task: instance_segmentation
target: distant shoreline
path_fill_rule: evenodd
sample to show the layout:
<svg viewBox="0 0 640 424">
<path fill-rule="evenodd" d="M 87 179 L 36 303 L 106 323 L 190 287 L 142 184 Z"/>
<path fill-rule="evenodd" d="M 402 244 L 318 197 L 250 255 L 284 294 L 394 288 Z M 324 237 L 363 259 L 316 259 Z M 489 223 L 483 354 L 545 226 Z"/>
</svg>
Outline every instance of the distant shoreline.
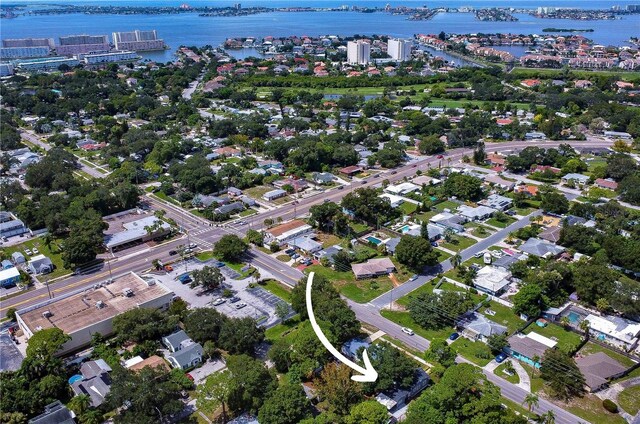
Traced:
<svg viewBox="0 0 640 424">
<path fill-rule="evenodd" d="M 594 29 L 583 29 L 563 28 L 557 28 L 549 27 L 551 28 L 546 28 L 542 29 L 542 32 L 555 32 L 553 33 L 560 32 L 594 32 Z"/>
</svg>

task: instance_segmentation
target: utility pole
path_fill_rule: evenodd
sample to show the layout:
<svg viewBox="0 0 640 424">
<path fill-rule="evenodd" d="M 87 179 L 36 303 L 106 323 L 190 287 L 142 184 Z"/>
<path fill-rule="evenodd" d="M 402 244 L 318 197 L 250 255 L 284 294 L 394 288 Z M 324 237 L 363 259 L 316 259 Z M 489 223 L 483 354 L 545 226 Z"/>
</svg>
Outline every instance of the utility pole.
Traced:
<svg viewBox="0 0 640 424">
<path fill-rule="evenodd" d="M 49 299 L 52 299 L 53 297 L 52 293 L 49 286 L 49 278 L 47 277 L 45 277 L 45 281 L 44 283 L 48 291 Z"/>
</svg>

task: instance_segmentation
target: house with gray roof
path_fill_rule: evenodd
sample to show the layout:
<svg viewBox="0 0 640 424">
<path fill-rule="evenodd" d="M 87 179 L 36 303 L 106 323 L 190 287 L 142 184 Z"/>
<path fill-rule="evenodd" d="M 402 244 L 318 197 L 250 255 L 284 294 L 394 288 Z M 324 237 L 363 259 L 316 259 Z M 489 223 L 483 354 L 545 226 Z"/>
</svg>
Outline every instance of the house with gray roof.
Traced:
<svg viewBox="0 0 640 424">
<path fill-rule="evenodd" d="M 41 254 L 42 255 L 33 256 L 28 263 L 27 267 L 29 272 L 33 274 L 47 274 L 53 272 L 54 266 L 51 260 L 47 257 Z"/>
<path fill-rule="evenodd" d="M 176 352 L 181 350 L 185 347 L 194 343 L 192 339 L 187 335 L 185 331 L 180 330 L 176 332 L 162 338 L 163 344 L 172 352 Z"/>
<path fill-rule="evenodd" d="M 570 173 L 565 175 L 561 178 L 561 181 L 565 184 L 569 183 L 571 181 L 580 186 L 583 186 L 589 182 L 590 178 L 588 176 L 581 174 L 574 173 Z"/>
<path fill-rule="evenodd" d="M 281 189 L 277 189 L 270 191 L 263 194 L 263 199 L 268 201 L 272 201 L 279 198 L 286 196 L 286 191 Z"/>
<path fill-rule="evenodd" d="M 327 184 L 332 182 L 335 177 L 334 176 L 334 175 L 328 172 L 315 172 L 312 177 L 313 181 L 317 184 Z"/>
<path fill-rule="evenodd" d="M 624 374 L 627 368 L 619 362 L 603 352 L 598 352 L 591 355 L 576 357 L 576 364 L 585 378 L 586 384 L 591 392 L 597 391 L 607 387 L 610 381 Z"/>
<path fill-rule="evenodd" d="M 513 201 L 509 198 L 501 195 L 496 194 L 492 194 L 485 199 L 479 202 L 479 203 L 488 207 L 499 211 L 503 211 L 509 209 L 513 205 Z"/>
<path fill-rule="evenodd" d="M 91 406 L 96 407 L 100 406 L 104 401 L 110 390 L 111 380 L 109 374 L 112 370 L 110 366 L 102 359 L 83 363 L 80 369 L 82 379 L 71 383 L 71 387 L 76 396 L 81 395 L 89 395 Z"/>
<path fill-rule="evenodd" d="M 333 257 L 339 252 L 343 250 L 343 248 L 342 247 L 338 245 L 334 245 L 329 247 L 325 249 L 322 249 L 316 252 L 315 252 L 313 256 L 318 260 L 320 260 L 323 258 L 328 258 L 326 259 L 330 261 L 329 262 L 333 263 Z"/>
<path fill-rule="evenodd" d="M 189 369 L 196 366 L 202 362 L 203 350 L 202 346 L 198 343 L 193 343 L 169 355 L 167 359 L 173 368 Z"/>
<path fill-rule="evenodd" d="M 291 240 L 287 242 L 288 246 L 291 248 L 300 250 L 308 254 L 312 254 L 321 250 L 322 248 L 322 244 L 314 240 L 308 236 L 304 236 L 302 237 L 298 237 Z"/>
<path fill-rule="evenodd" d="M 552 243 L 542 239 L 538 238 L 529 238 L 525 243 L 518 248 L 521 251 L 527 254 L 545 258 L 554 257 L 558 256 L 566 250 L 564 247 L 558 246 Z"/>
<path fill-rule="evenodd" d="M 33 418 L 28 421 L 29 424 L 75 424 L 76 422 L 74 418 L 76 415 L 58 400 L 45 406 L 43 413 Z"/>
<path fill-rule="evenodd" d="M 458 206 L 458 214 L 464 217 L 470 221 L 478 221 L 486 219 L 492 216 L 496 211 L 496 210 L 486 206 L 481 206 L 473 207 L 465 205 Z"/>
<path fill-rule="evenodd" d="M 13 253 L 12 253 L 11 257 L 13 262 L 16 264 L 22 264 L 26 262 L 26 260 L 24 256 L 21 252 L 17 252 L 17 251 Z"/>
<path fill-rule="evenodd" d="M 430 222 L 444 229 L 450 229 L 457 233 L 460 233 L 465 231 L 463 224 L 467 222 L 467 219 L 459 215 L 453 214 L 449 212 L 443 212 L 433 216 L 430 220 Z"/>
<path fill-rule="evenodd" d="M 214 209 L 215 214 L 222 215 L 231 214 L 243 211 L 244 210 L 244 206 L 243 202 L 239 201 L 237 202 L 231 203 L 224 205 L 222 205 Z"/>
<path fill-rule="evenodd" d="M 26 226 L 22 220 L 17 219 L 9 220 L 8 221 L 0 222 L 0 237 L 10 237 L 23 234 L 28 232 L 30 230 Z"/>
<path fill-rule="evenodd" d="M 462 335 L 472 340 L 477 340 L 486 341 L 491 336 L 497 334 L 503 334 L 507 332 L 507 327 L 499 324 L 491 320 L 482 314 L 474 312 L 469 312 L 465 314 L 458 320 L 457 325 L 458 325 L 464 328 Z"/>
</svg>

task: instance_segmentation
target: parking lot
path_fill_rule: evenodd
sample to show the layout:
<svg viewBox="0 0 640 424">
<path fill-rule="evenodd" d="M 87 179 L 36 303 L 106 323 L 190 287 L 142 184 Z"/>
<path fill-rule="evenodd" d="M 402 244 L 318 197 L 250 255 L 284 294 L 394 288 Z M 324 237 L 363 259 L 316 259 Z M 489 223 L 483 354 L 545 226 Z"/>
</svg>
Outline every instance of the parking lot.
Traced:
<svg viewBox="0 0 640 424">
<path fill-rule="evenodd" d="M 215 261 L 201 262 L 195 259 L 173 264 L 173 271 L 151 274 L 172 290 L 178 296 L 188 303 L 191 308 L 213 307 L 227 316 L 237 318 L 250 317 L 267 327 L 275 324 L 279 319 L 275 314 L 276 306 L 284 301 L 271 293 L 259 287 L 249 288 L 249 284 L 254 281 L 251 277 L 240 280 L 231 277 L 239 275 L 228 267 L 222 267 L 221 271 L 225 278 L 224 286 L 210 292 L 204 293 L 200 288 L 191 288 L 189 284 L 183 284 L 178 279 L 183 275 L 197 269 L 202 269 L 205 265 L 214 266 Z M 222 297 L 224 289 L 230 289 L 238 300 L 232 303 L 231 299 Z M 213 301 L 219 298 L 225 299 L 224 303 L 216 306 L 212 305 Z M 238 306 L 242 304 L 247 304 L 243 307 Z"/>
</svg>

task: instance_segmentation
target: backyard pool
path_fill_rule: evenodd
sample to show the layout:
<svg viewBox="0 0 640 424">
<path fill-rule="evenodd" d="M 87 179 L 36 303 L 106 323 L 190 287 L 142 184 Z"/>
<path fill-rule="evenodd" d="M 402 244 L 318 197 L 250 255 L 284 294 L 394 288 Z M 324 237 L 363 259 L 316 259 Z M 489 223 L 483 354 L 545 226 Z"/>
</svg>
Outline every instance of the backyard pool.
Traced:
<svg viewBox="0 0 640 424">
<path fill-rule="evenodd" d="M 383 241 L 373 236 L 368 236 L 367 238 L 366 236 L 366 240 L 376 245 L 380 245 L 382 242 Z"/>
<path fill-rule="evenodd" d="M 581 320 L 581 315 L 573 311 L 571 311 L 567 314 L 568 320 L 569 318 L 570 323 L 574 324 L 578 324 Z"/>
<path fill-rule="evenodd" d="M 400 230 L 403 234 L 409 231 L 411 227 L 408 225 L 404 225 L 404 226 L 400 228 Z"/>
</svg>

